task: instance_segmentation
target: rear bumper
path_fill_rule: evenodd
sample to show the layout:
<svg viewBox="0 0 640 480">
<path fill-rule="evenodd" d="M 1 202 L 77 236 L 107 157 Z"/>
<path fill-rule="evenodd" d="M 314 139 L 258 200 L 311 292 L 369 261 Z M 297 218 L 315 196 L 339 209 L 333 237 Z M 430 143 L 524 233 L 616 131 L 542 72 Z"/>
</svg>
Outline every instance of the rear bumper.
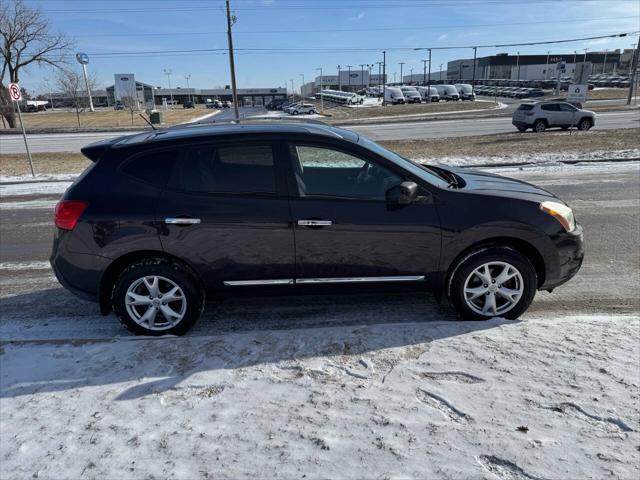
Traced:
<svg viewBox="0 0 640 480">
<path fill-rule="evenodd" d="M 546 276 L 544 284 L 540 286 L 540 290 L 549 290 L 559 286 L 567 282 L 577 274 L 583 262 L 585 252 L 583 232 L 581 225 L 577 225 L 573 232 L 559 234 L 551 238 L 555 247 L 556 252 L 553 258 L 549 259 L 546 266 Z"/>
</svg>

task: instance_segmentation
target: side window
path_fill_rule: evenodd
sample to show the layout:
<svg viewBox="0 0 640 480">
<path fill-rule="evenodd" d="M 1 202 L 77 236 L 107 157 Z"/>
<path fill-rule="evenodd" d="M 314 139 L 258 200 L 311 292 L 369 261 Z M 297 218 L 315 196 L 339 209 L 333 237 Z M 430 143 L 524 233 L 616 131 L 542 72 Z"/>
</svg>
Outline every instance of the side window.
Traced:
<svg viewBox="0 0 640 480">
<path fill-rule="evenodd" d="M 273 150 L 270 145 L 217 146 L 209 145 L 190 147 L 175 169 L 169 183 L 171 188 L 194 193 L 264 193 L 271 194 L 276 193 Z"/>
<path fill-rule="evenodd" d="M 406 180 L 384 167 L 356 156 L 337 150 L 329 148 L 303 145 L 290 145 L 290 152 L 293 163 L 299 195 L 306 197 L 314 196 L 347 198 L 365 200 L 386 200 L 386 191 Z"/>
<path fill-rule="evenodd" d="M 541 110 L 555 112 L 560 110 L 557 104 L 545 104 L 541 106 Z"/>
<path fill-rule="evenodd" d="M 136 178 L 159 187 L 164 187 L 166 184 L 175 162 L 179 155 L 178 150 L 165 150 L 163 151 L 150 152 L 138 156 L 127 162 L 122 169 L 123 172 Z"/>
<path fill-rule="evenodd" d="M 570 112 L 575 112 L 577 109 L 572 106 L 568 104 L 559 104 L 559 107 L 561 111 Z"/>
</svg>

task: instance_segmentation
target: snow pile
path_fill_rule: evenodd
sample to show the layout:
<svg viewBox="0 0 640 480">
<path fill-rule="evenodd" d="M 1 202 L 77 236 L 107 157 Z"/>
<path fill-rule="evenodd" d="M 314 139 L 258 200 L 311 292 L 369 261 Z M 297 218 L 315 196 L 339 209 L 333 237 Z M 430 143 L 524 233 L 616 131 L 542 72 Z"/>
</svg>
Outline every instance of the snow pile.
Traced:
<svg viewBox="0 0 640 480">
<path fill-rule="evenodd" d="M 623 150 L 608 150 L 578 151 L 524 153 L 493 156 L 453 156 L 423 157 L 413 158 L 413 160 L 423 163 L 440 163 L 458 166 L 489 165 L 515 163 L 529 163 L 534 164 L 553 163 L 565 161 L 587 161 L 613 159 L 636 159 L 640 158 L 640 149 L 625 149 Z"/>
<path fill-rule="evenodd" d="M 639 389 L 640 321 L 637 316 L 564 316 L 531 318 L 525 321 L 368 323 L 324 327 L 253 331 L 201 337 L 61 342 L 17 342 L 0 344 L 1 478 L 420 478 L 458 479 L 467 478 L 529 479 L 534 478 L 637 478 L 640 473 L 640 434 Z"/>
</svg>

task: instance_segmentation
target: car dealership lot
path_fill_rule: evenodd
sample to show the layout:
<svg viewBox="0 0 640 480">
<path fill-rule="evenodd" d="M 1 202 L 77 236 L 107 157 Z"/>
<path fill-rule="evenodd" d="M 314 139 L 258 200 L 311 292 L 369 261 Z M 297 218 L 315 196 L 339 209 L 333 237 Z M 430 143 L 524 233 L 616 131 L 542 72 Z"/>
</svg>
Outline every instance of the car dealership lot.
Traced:
<svg viewBox="0 0 640 480">
<path fill-rule="evenodd" d="M 372 294 L 350 297 L 323 295 L 308 297 L 231 299 L 211 308 L 186 338 L 133 339 L 112 316 L 100 317 L 95 305 L 78 300 L 57 284 L 46 262 L 51 246 L 51 207 L 58 195 L 53 185 L 35 192 L 19 186 L 3 193 L 0 212 L 1 257 L 0 268 L 0 403 L 3 413 L 0 477 L 125 476 L 143 472 L 162 477 L 236 477 L 260 470 L 264 476 L 338 476 L 354 478 L 390 475 L 453 478 L 486 477 L 490 471 L 500 478 L 631 478 L 638 475 L 640 417 L 638 413 L 640 306 L 636 293 L 640 287 L 638 241 L 640 194 L 640 164 L 631 163 L 493 170 L 535 183 L 563 197 L 574 209 L 586 232 L 587 256 L 578 277 L 552 294 L 540 293 L 522 321 L 454 322 L 451 311 L 438 305 L 431 296 L 414 293 Z"/>
</svg>

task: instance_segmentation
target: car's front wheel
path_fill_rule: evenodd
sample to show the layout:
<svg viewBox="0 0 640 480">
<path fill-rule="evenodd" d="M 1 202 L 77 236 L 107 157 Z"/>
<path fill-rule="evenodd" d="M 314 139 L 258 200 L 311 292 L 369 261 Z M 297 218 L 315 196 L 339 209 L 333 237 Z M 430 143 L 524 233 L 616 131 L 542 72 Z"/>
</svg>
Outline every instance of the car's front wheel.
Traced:
<svg viewBox="0 0 640 480">
<path fill-rule="evenodd" d="M 528 308 L 534 297 L 537 287 L 537 275 L 534 267 L 527 257 L 510 248 L 491 247 L 474 252 L 462 260 L 455 269 L 450 279 L 449 288 L 449 297 L 454 307 L 462 319 L 480 320 L 495 317 L 502 317 L 515 320 Z"/>
<path fill-rule="evenodd" d="M 578 125 L 578 129 L 584 131 L 588 130 L 592 127 L 592 123 L 590 119 L 586 118 L 580 121 Z"/>
<path fill-rule="evenodd" d="M 188 271 L 178 264 L 162 259 L 149 258 L 139 261 L 126 268 L 119 276 L 115 283 L 113 299 L 114 311 L 122 323 L 130 330 L 137 334 L 157 336 L 166 334 L 181 335 L 187 332 L 195 323 L 200 315 L 203 305 L 203 296 Z"/>
</svg>

